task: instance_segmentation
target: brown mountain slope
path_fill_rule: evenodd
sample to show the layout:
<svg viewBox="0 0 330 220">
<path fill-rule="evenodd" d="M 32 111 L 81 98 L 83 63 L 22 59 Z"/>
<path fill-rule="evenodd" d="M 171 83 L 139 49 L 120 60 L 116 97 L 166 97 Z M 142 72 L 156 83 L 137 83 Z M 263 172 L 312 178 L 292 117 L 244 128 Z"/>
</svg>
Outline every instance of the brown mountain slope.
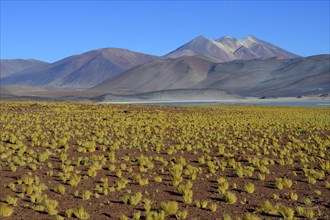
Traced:
<svg viewBox="0 0 330 220">
<path fill-rule="evenodd" d="M 34 67 L 46 64 L 48 63 L 39 60 L 31 59 L 1 59 L 0 62 L 0 78 L 3 77 L 7 76 L 12 75 L 28 68 Z"/>
<path fill-rule="evenodd" d="M 330 91 L 330 55 L 320 55 L 303 58 L 295 58 L 283 60 L 272 59 L 262 60 L 238 61 L 216 64 L 208 74 L 208 77 L 195 86 L 195 88 L 218 88 L 230 90 L 244 96 L 297 96 L 323 93 Z"/>
<path fill-rule="evenodd" d="M 198 57 L 181 57 L 183 58 L 158 60 L 141 65 L 131 69 L 123 73 L 114 79 L 110 79 L 93 88 L 94 91 L 102 91 L 102 93 L 131 93 L 153 91 L 168 89 L 175 89 L 190 88 L 197 84 L 201 81 L 205 79 L 210 68 L 213 63 L 206 59 Z"/>
<path fill-rule="evenodd" d="M 222 63 L 216 63 L 201 57 L 183 57 L 175 59 L 158 60 L 130 69 L 112 80 L 108 80 L 93 88 L 92 90 L 104 93 L 115 93 L 119 94 L 145 92 L 161 90 L 189 88 L 202 89 L 223 89 L 228 90 L 243 96 L 295 96 L 324 93 L 330 91 L 330 55 L 320 55 L 304 58 L 296 58 L 279 60 L 274 58 L 270 59 L 259 59 L 246 61 L 240 60 Z"/>
<path fill-rule="evenodd" d="M 229 36 L 225 36 L 215 40 L 210 39 L 200 36 L 192 40 L 175 50 L 171 52 L 164 56 L 166 58 L 176 58 L 184 56 L 204 56 L 219 62 L 224 62 L 236 60 L 249 60 L 259 58 L 268 58 L 275 57 L 281 59 L 293 58 L 298 56 L 290 52 L 284 50 L 274 45 L 256 38 L 256 37 L 250 35 L 243 39 L 238 39 Z"/>
<path fill-rule="evenodd" d="M 140 64 L 158 59 L 158 57 L 150 55 L 135 52 L 123 49 L 111 48 L 95 50 L 66 58 L 46 66 L 41 66 L 25 70 L 14 75 L 3 78 L 1 83 L 5 85 L 12 84 L 18 84 L 41 87 L 50 87 L 72 89 L 78 89 L 91 87 L 117 75 L 124 71 Z"/>
</svg>

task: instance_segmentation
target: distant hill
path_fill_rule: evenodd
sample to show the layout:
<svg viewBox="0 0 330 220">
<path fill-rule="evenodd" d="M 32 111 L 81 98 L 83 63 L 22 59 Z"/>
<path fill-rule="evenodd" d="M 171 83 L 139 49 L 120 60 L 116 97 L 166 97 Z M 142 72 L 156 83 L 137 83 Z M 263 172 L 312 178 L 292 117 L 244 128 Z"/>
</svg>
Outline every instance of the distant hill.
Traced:
<svg viewBox="0 0 330 220">
<path fill-rule="evenodd" d="M 281 60 L 273 58 L 267 59 L 258 59 L 246 61 L 240 60 L 222 63 L 217 63 L 203 57 L 182 57 L 174 59 L 159 60 L 144 64 L 126 71 L 119 76 L 111 80 L 108 80 L 93 88 L 91 90 L 107 93 L 115 93 L 120 94 L 148 92 L 159 90 L 178 89 L 182 88 L 189 89 L 221 89 L 228 90 L 243 96 L 294 96 L 318 94 L 329 92 L 330 62 L 330 55 L 320 55 L 304 58 L 301 57 Z"/>
<path fill-rule="evenodd" d="M 330 55 L 320 55 L 303 58 L 296 58 L 281 60 L 272 59 L 264 60 L 234 61 L 215 65 L 209 73 L 207 78 L 199 83 L 195 88 L 218 88 L 227 89 L 245 96 L 290 96 L 315 95 L 330 91 Z"/>
<path fill-rule="evenodd" d="M 284 50 L 265 41 L 260 40 L 253 36 L 249 35 L 244 39 L 240 40 L 229 36 L 225 36 L 215 40 L 210 39 L 200 36 L 192 40 L 175 50 L 169 53 L 164 56 L 166 58 L 176 58 L 184 56 L 203 56 L 216 61 L 221 62 L 226 62 L 236 60 L 249 60 L 259 58 L 268 58 L 275 57 L 279 59 L 284 59 L 297 57 L 299 56 Z"/>
<path fill-rule="evenodd" d="M 4 88 L 0 87 L 0 99 L 5 99 L 5 98 L 9 99 L 15 96 L 8 90 Z"/>
<path fill-rule="evenodd" d="M 96 85 L 119 74 L 124 71 L 140 64 L 155 60 L 160 58 L 154 56 L 135 52 L 124 49 L 110 48 L 106 48 L 104 49 L 94 50 L 82 54 L 69 57 L 48 65 L 44 65 L 30 68 L 10 76 L 3 78 L 1 82 L 3 85 L 14 84 L 19 84 L 40 87 L 49 87 L 73 89 L 82 89 L 91 87 Z"/>
<path fill-rule="evenodd" d="M 7 76 L 9 76 L 24 70 L 29 68 L 44 65 L 48 63 L 39 60 L 31 59 L 1 59 L 0 62 L 0 78 Z"/>
<path fill-rule="evenodd" d="M 175 59 L 168 59 L 158 60 L 141 65 L 131 69 L 121 74 L 116 78 L 107 80 L 91 90 L 96 90 L 105 93 L 109 92 L 114 93 L 118 92 L 120 94 L 140 92 L 156 91 L 161 90 L 191 88 L 193 87 L 207 77 L 207 73 L 213 64 L 212 61 L 199 57 L 182 57 Z"/>
</svg>

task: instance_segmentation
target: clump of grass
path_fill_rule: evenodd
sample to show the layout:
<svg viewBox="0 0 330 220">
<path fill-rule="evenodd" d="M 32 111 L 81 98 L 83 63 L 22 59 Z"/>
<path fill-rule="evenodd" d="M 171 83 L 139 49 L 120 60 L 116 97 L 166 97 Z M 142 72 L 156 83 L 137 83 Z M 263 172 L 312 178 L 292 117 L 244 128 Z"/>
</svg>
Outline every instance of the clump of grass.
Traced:
<svg viewBox="0 0 330 220">
<path fill-rule="evenodd" d="M 33 203 L 40 203 L 44 200 L 44 196 L 40 193 L 34 193 L 30 195 L 30 201 Z"/>
<path fill-rule="evenodd" d="M 300 216 L 302 216 L 304 213 L 304 208 L 300 206 L 298 206 L 295 208 L 295 212 Z"/>
<path fill-rule="evenodd" d="M 208 205 L 208 201 L 206 200 L 202 201 L 201 202 L 201 207 L 204 209 L 206 209 Z"/>
<path fill-rule="evenodd" d="M 290 194 L 290 199 L 296 201 L 298 200 L 298 194 L 293 191 L 291 191 Z"/>
<path fill-rule="evenodd" d="M 250 213 L 246 213 L 245 215 L 244 213 L 243 220 L 260 220 L 260 218 L 259 217 L 254 215 Z"/>
<path fill-rule="evenodd" d="M 194 204 L 196 208 L 201 208 L 201 202 L 198 200 L 196 200 Z"/>
<path fill-rule="evenodd" d="M 122 175 L 122 171 L 119 169 L 115 171 L 115 174 L 119 179 Z"/>
<path fill-rule="evenodd" d="M 224 213 L 222 216 L 222 219 L 225 220 L 233 220 L 233 219 L 228 213 Z"/>
<path fill-rule="evenodd" d="M 89 200 L 92 194 L 92 192 L 88 190 L 84 190 L 83 192 L 82 190 L 82 199 L 85 200 Z"/>
<path fill-rule="evenodd" d="M 323 195 L 321 194 L 323 193 L 319 190 L 314 190 L 315 194 L 319 196 Z"/>
<path fill-rule="evenodd" d="M 248 183 L 244 185 L 244 188 L 247 193 L 252 194 L 254 192 L 255 188 L 253 183 Z"/>
<path fill-rule="evenodd" d="M 293 184 L 292 180 L 287 178 L 284 178 L 283 181 L 284 186 L 288 188 L 292 188 L 291 187 Z"/>
<path fill-rule="evenodd" d="M 44 207 L 44 211 L 50 215 L 55 215 L 59 212 L 56 209 L 56 208 L 58 205 L 58 201 L 49 199 L 44 199 L 43 202 Z"/>
<path fill-rule="evenodd" d="M 10 217 L 14 211 L 13 207 L 12 207 L 5 205 L 0 205 L 0 217 Z"/>
<path fill-rule="evenodd" d="M 12 182 L 8 184 L 8 189 L 9 187 L 12 191 L 16 190 L 16 185 Z"/>
<path fill-rule="evenodd" d="M 274 207 L 273 206 L 268 200 L 266 200 L 261 207 L 260 206 L 257 210 L 257 212 L 265 213 L 263 214 L 277 215 L 278 213 L 277 209 Z"/>
<path fill-rule="evenodd" d="M 178 203 L 175 201 L 171 201 L 169 202 L 165 202 L 161 203 L 160 208 L 161 206 L 161 208 L 165 213 L 167 215 L 173 215 L 177 213 L 178 209 Z"/>
<path fill-rule="evenodd" d="M 273 197 L 274 200 L 279 200 L 280 199 L 280 195 L 279 194 L 275 194 L 274 192 Z"/>
<path fill-rule="evenodd" d="M 215 203 L 211 203 L 209 208 L 211 212 L 216 212 L 217 208 L 217 204 Z"/>
<path fill-rule="evenodd" d="M 145 219 L 148 220 L 164 220 L 165 218 L 165 212 L 163 211 L 159 212 L 155 211 L 148 211 L 150 212 L 146 212 Z"/>
<path fill-rule="evenodd" d="M 310 209 L 305 209 L 303 213 L 303 216 L 307 218 L 308 219 L 314 219 L 315 214 L 313 209 L 312 209 L 308 208 Z"/>
<path fill-rule="evenodd" d="M 265 179 L 265 174 L 261 173 L 258 173 L 257 175 L 259 180 L 264 181 Z"/>
<path fill-rule="evenodd" d="M 139 211 L 137 211 L 133 213 L 133 219 L 135 220 L 139 220 L 141 217 L 141 212 Z"/>
<path fill-rule="evenodd" d="M 186 210 L 182 210 L 184 211 L 179 212 L 175 215 L 176 217 L 176 219 L 181 220 L 182 220 L 186 219 L 188 215 L 188 211 Z"/>
<path fill-rule="evenodd" d="M 66 216 L 69 218 L 71 218 L 73 215 L 74 209 L 70 209 L 72 208 L 68 209 L 65 211 Z"/>
<path fill-rule="evenodd" d="M 32 209 L 36 211 L 43 212 L 45 211 L 45 207 L 43 205 L 40 204 L 32 206 Z"/>
<path fill-rule="evenodd" d="M 283 189 L 284 187 L 288 188 L 292 188 L 291 187 L 293 184 L 292 180 L 287 178 L 276 178 L 276 185 L 278 189 Z"/>
<path fill-rule="evenodd" d="M 223 198 L 225 202 L 229 204 L 233 204 L 236 203 L 237 199 L 236 195 L 235 194 L 235 193 L 228 191 L 224 193 Z"/>
<path fill-rule="evenodd" d="M 294 210 L 292 208 L 288 207 L 285 206 L 281 204 L 281 205 L 278 206 L 277 210 L 280 215 L 285 219 L 286 219 L 290 220 L 294 218 Z"/>
<path fill-rule="evenodd" d="M 56 216 L 56 220 L 64 220 L 66 219 L 62 216 L 58 215 Z"/>
<path fill-rule="evenodd" d="M 218 190 L 219 194 L 223 195 L 229 187 L 229 183 L 228 182 L 224 177 L 221 177 L 217 179 L 218 185 L 219 183 Z"/>
<path fill-rule="evenodd" d="M 114 164 L 110 164 L 108 168 L 108 170 L 113 172 L 114 170 L 115 172 L 116 166 Z"/>
<path fill-rule="evenodd" d="M 326 188 L 329 189 L 330 189 L 330 184 L 327 180 L 325 183 Z"/>
<path fill-rule="evenodd" d="M 80 205 L 77 210 L 72 210 L 72 214 L 79 219 L 84 220 L 91 218 L 90 217 L 90 215 L 84 210 L 83 206 Z"/>
<path fill-rule="evenodd" d="M 55 192 L 56 192 L 62 195 L 66 195 L 65 194 L 66 189 L 64 185 L 61 184 L 56 187 L 58 188 L 55 188 Z"/>
<path fill-rule="evenodd" d="M 134 195 L 124 195 L 123 200 L 124 204 L 133 205 L 138 205 L 140 202 L 142 198 L 142 193 L 140 192 L 138 192 Z"/>
<path fill-rule="evenodd" d="M 315 184 L 316 183 L 316 179 L 314 177 L 310 176 L 308 176 L 307 179 L 308 183 L 311 184 Z"/>
<path fill-rule="evenodd" d="M 174 186 L 178 186 L 183 179 L 181 175 L 182 175 L 183 167 L 181 164 L 176 164 L 172 166 L 169 170 L 171 175 L 172 175 L 173 185 Z"/>
<path fill-rule="evenodd" d="M 119 220 L 129 220 L 129 219 L 126 215 L 122 214 L 119 218 Z"/>
<path fill-rule="evenodd" d="M 277 181 L 276 186 L 278 189 L 282 190 L 284 187 L 282 182 L 281 181 Z"/>
<path fill-rule="evenodd" d="M 185 184 L 179 185 L 178 188 L 178 192 L 183 195 L 183 202 L 186 204 L 191 204 L 192 202 L 193 191 L 192 188 L 193 185 L 191 181 L 187 181 L 187 183 Z"/>
<path fill-rule="evenodd" d="M 152 202 L 148 199 L 147 198 L 143 200 L 144 204 L 144 208 L 146 212 L 149 212 L 151 210 L 151 206 Z"/>
<path fill-rule="evenodd" d="M 8 204 L 15 206 L 17 206 L 17 204 L 18 198 L 10 197 L 12 196 L 7 196 L 5 200 Z"/>
<path fill-rule="evenodd" d="M 13 163 L 10 163 L 9 167 L 11 171 L 12 172 L 16 172 L 17 168 Z"/>
<path fill-rule="evenodd" d="M 311 199 L 307 198 L 305 198 L 304 201 L 303 201 L 305 205 L 312 205 L 313 201 L 312 203 Z"/>
<path fill-rule="evenodd" d="M 162 177 L 161 176 L 157 176 L 155 177 L 154 178 L 155 182 L 159 183 L 162 182 Z"/>
<path fill-rule="evenodd" d="M 81 177 L 76 174 L 74 174 L 69 181 L 69 184 L 72 186 L 77 186 L 79 183 L 81 179 Z"/>
</svg>

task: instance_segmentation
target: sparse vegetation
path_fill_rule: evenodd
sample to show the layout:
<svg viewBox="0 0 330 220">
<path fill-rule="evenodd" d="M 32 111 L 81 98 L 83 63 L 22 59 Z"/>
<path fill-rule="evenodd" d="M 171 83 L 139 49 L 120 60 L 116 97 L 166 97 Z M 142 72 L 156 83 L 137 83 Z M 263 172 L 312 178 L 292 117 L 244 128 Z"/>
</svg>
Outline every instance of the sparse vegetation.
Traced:
<svg viewBox="0 0 330 220">
<path fill-rule="evenodd" d="M 0 122 L 0 217 L 21 218 L 31 218 L 23 215 L 34 215 L 31 219 L 63 218 L 94 219 L 112 218 L 117 219 L 194 219 L 197 212 L 206 219 L 215 219 L 222 215 L 224 219 L 251 219 L 284 218 L 329 219 L 330 215 L 326 200 L 330 197 L 330 163 L 328 155 L 330 143 L 330 132 L 328 124 L 330 120 L 329 108 L 299 108 L 277 107 L 235 106 L 218 106 L 178 107 L 130 105 L 117 105 L 62 103 L 0 102 L 1 107 Z M 23 206 L 27 213 L 20 213 Z"/>
</svg>

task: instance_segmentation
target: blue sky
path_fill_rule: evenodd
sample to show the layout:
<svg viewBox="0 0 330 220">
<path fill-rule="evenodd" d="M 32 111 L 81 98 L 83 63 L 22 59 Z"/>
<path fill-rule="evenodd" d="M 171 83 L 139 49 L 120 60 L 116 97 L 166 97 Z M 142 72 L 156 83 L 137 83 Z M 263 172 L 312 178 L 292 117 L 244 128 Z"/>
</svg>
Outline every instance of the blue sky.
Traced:
<svg viewBox="0 0 330 220">
<path fill-rule="evenodd" d="M 135 51 L 157 55 L 163 55 L 200 35 L 214 39 L 227 35 L 243 38 L 250 34 L 297 54 L 304 56 L 329 53 L 329 1 L 222 1 L 5 1 L 1 0 L 1 59 L 24 58 L 33 58 L 53 62 L 68 56 L 99 48 L 111 47 L 124 48 Z"/>
</svg>

